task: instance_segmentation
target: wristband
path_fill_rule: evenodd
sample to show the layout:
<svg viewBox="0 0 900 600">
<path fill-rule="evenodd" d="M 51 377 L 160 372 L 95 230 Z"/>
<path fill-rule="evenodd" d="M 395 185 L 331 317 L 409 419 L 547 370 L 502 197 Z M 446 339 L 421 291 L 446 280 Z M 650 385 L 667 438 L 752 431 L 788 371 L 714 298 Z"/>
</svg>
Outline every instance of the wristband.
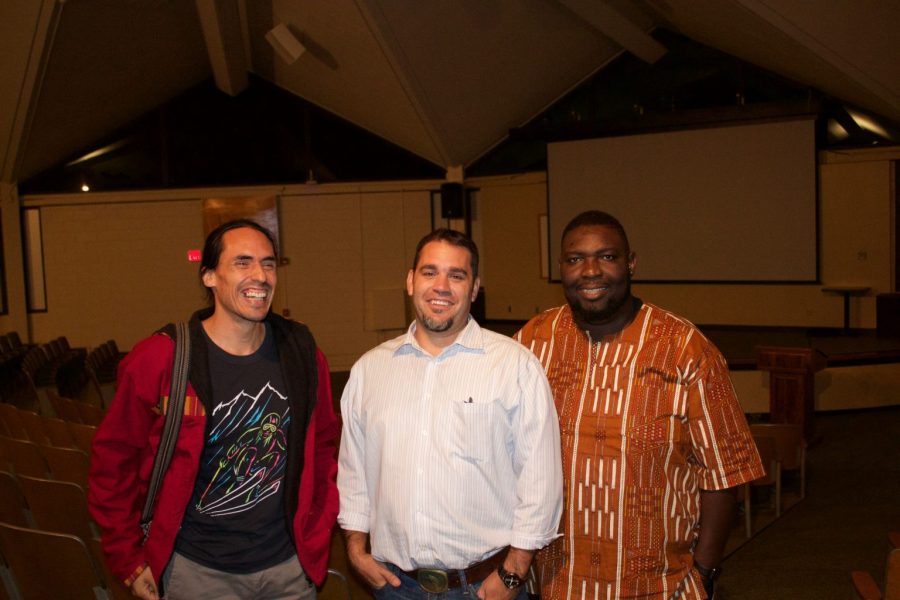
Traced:
<svg viewBox="0 0 900 600">
<path fill-rule="evenodd" d="M 703 579 L 714 581 L 720 576 L 722 570 L 720 567 L 712 568 L 708 568 L 703 566 L 696 562 L 695 561 L 694 567 L 698 572 Z"/>
</svg>

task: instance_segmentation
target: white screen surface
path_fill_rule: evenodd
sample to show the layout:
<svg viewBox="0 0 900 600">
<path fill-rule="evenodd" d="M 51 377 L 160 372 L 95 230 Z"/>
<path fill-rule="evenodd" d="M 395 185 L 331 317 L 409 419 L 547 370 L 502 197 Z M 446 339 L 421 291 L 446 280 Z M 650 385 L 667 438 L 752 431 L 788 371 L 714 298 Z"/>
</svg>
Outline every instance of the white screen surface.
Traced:
<svg viewBox="0 0 900 600">
<path fill-rule="evenodd" d="M 561 232 L 570 219 L 584 210 L 597 209 L 611 213 L 621 221 L 637 256 L 636 279 L 642 281 L 717 282 L 811 282 L 817 279 L 816 206 L 816 174 L 814 120 L 799 120 L 548 144 L 548 181 L 551 278 L 559 279 L 558 257 Z"/>
</svg>

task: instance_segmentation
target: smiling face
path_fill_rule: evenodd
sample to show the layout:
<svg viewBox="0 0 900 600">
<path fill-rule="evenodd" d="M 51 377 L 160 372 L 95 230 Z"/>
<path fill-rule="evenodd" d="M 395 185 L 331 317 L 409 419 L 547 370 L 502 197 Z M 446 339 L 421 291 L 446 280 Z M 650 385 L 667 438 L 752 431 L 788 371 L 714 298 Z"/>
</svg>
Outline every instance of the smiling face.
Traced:
<svg viewBox="0 0 900 600">
<path fill-rule="evenodd" d="M 205 271 L 202 276 L 203 284 L 213 292 L 216 315 L 228 316 L 237 321 L 250 322 L 260 322 L 267 316 L 273 299 L 277 278 L 275 253 L 271 243 L 265 235 L 251 228 L 243 227 L 226 231 L 222 237 L 222 250 L 216 268 Z"/>
<path fill-rule="evenodd" d="M 470 251 L 465 248 L 442 241 L 432 241 L 423 246 L 416 267 L 408 273 L 407 290 L 411 297 L 416 315 L 416 337 L 425 347 L 426 343 L 441 347 L 447 346 L 466 325 L 471 303 L 477 295 L 480 283 L 479 279 L 473 276 Z"/>
<path fill-rule="evenodd" d="M 587 329 L 625 319 L 631 313 L 631 278 L 636 259 L 622 235 L 614 228 L 603 225 L 584 225 L 570 231 L 563 237 L 560 261 L 561 279 L 565 295 L 577 323 Z"/>
</svg>

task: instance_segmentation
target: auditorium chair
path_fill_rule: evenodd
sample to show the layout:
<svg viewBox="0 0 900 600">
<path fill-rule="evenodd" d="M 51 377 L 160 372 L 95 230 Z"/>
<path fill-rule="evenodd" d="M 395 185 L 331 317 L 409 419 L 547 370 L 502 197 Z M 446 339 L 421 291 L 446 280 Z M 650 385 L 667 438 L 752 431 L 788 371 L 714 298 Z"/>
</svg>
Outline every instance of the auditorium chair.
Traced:
<svg viewBox="0 0 900 600">
<path fill-rule="evenodd" d="M 67 424 L 69 429 L 72 434 L 76 447 L 89 454 L 90 454 L 92 441 L 98 427 L 86 424 L 68 422 Z"/>
<path fill-rule="evenodd" d="M 17 476 L 19 484 L 37 527 L 44 530 L 70 534 L 85 540 L 91 539 L 95 534 L 93 523 L 88 511 L 85 490 L 75 483 L 23 476 Z"/>
<path fill-rule="evenodd" d="M 81 418 L 81 422 L 86 425 L 95 426 L 99 425 L 105 414 L 104 409 L 86 402 L 76 402 L 76 407 Z"/>
<path fill-rule="evenodd" d="M 30 525 L 28 507 L 17 480 L 10 472 L 0 470 L 0 521 L 26 527 Z"/>
<path fill-rule="evenodd" d="M 48 444 L 49 442 L 44 426 L 41 415 L 30 410 L 17 409 L 19 419 L 27 435 L 29 441 L 42 445 Z"/>
<path fill-rule="evenodd" d="M 61 418 L 41 416 L 41 420 L 44 429 L 44 433 L 49 445 L 62 448 L 72 448 L 76 447 L 72 434 L 68 427 L 68 424 Z"/>
<path fill-rule="evenodd" d="M 317 594 L 317 600 L 351 600 L 352 598 L 350 590 L 350 586 L 347 578 L 342 572 L 334 568 L 328 568 L 326 580 Z"/>
<path fill-rule="evenodd" d="M 135 600 L 129 588 L 109 571 L 99 538 L 95 537 L 89 540 L 85 540 L 94 560 L 100 569 L 107 587 L 108 593 L 113 600 Z"/>
<path fill-rule="evenodd" d="M 8 401 L 20 408 L 32 410 L 37 410 L 40 404 L 38 388 L 43 386 L 39 385 L 36 379 L 38 372 L 45 368 L 47 361 L 45 353 L 38 347 L 33 347 L 24 355 L 14 386 L 13 395 Z"/>
<path fill-rule="evenodd" d="M 56 390 L 48 389 L 47 394 L 49 402 L 57 417 L 65 421 L 79 423 L 83 423 L 78 407 L 78 402 L 69 398 L 63 397 Z"/>
<path fill-rule="evenodd" d="M 0 421 L 2 421 L 7 436 L 13 438 L 23 440 L 30 440 L 29 436 L 20 416 L 20 411 L 16 406 L 4 402 L 0 402 Z"/>
<path fill-rule="evenodd" d="M 41 450 L 50 469 L 53 479 L 77 484 L 85 490 L 87 489 L 90 464 L 90 459 L 87 453 L 77 448 L 69 447 L 43 446 Z"/>
<path fill-rule="evenodd" d="M 773 439 L 768 437 L 754 438 L 762 464 L 765 470 L 764 475 L 744 485 L 744 510 L 752 513 L 752 503 L 749 499 L 753 498 L 753 488 L 764 487 L 772 487 L 771 497 L 776 519 L 780 517 L 781 499 L 781 483 L 780 464 L 777 459 L 775 443 Z M 750 525 L 745 523 L 749 537 L 752 533 Z"/>
<path fill-rule="evenodd" d="M 787 471 L 796 471 L 799 475 L 799 495 L 801 499 L 805 498 L 806 480 L 806 443 L 803 436 L 803 431 L 800 425 L 784 423 L 755 423 L 750 425 L 751 434 L 756 438 L 769 437 L 775 441 L 776 457 L 780 464 L 782 476 Z"/>
<path fill-rule="evenodd" d="M 861 600 L 900 600 L 900 532 L 890 532 L 888 536 L 891 548 L 887 555 L 885 571 L 883 593 L 873 577 L 868 571 L 851 571 L 851 577 L 857 597 Z"/>
<path fill-rule="evenodd" d="M 47 477 L 49 473 L 49 467 L 38 445 L 30 441 L 0 436 L 0 443 L 3 447 L 3 452 L 15 475 L 26 475 L 34 477 Z"/>
<path fill-rule="evenodd" d="M 19 597 L 23 600 L 83 600 L 88 598 L 105 599 L 109 598 L 103 579 L 84 542 L 73 535 L 26 528 L 0 522 L 0 551 L 8 566 Z"/>
</svg>

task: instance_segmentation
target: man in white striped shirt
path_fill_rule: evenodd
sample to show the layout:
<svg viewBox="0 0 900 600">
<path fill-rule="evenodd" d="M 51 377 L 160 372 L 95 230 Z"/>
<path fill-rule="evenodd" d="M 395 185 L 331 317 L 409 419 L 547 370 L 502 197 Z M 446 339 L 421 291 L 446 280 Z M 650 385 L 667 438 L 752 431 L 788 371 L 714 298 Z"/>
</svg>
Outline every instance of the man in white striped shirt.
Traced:
<svg viewBox="0 0 900 600">
<path fill-rule="evenodd" d="M 479 290 L 477 246 L 456 230 L 439 229 L 421 239 L 406 284 L 417 316 L 406 333 L 369 351 L 354 365 L 342 398 L 343 433 L 339 460 L 340 524 L 345 531 L 349 561 L 373 589 L 377 600 L 400 598 L 413 600 L 437 593 L 446 598 L 501 600 L 526 597 L 523 583 L 535 551 L 556 538 L 563 498 L 558 421 L 544 370 L 531 352 L 509 338 L 480 328 L 468 311 Z"/>
</svg>

